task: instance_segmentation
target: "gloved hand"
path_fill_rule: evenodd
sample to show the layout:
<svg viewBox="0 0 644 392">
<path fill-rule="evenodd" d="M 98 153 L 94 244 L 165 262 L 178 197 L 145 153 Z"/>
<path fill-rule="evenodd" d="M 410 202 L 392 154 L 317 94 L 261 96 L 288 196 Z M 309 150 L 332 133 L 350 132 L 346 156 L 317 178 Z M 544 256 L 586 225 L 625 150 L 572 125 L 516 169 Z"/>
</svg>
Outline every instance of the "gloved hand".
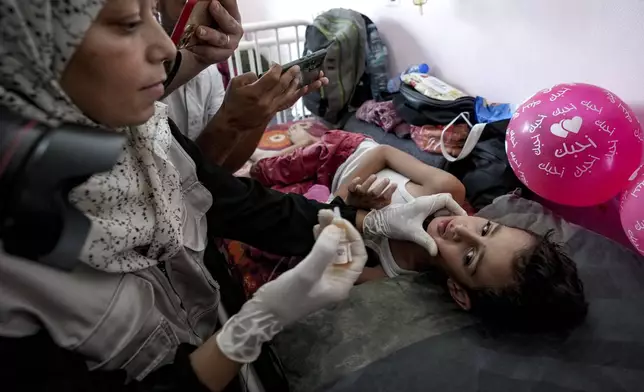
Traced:
<svg viewBox="0 0 644 392">
<path fill-rule="evenodd" d="M 443 193 L 419 198 L 405 204 L 393 204 L 379 210 L 373 210 L 366 215 L 363 224 L 363 234 L 368 235 L 383 236 L 388 238 L 413 242 L 425 248 L 432 256 L 436 256 L 438 252 L 436 244 L 423 227 L 424 219 L 433 214 L 446 212 L 450 215 L 467 215 L 449 193 Z"/>
<path fill-rule="evenodd" d="M 225 324 L 216 339 L 218 345 L 223 354 L 233 361 L 240 363 L 249 363 L 255 361 L 261 352 L 261 345 L 270 340 L 287 325 L 331 304 L 347 298 L 350 290 L 362 272 L 367 259 L 367 254 L 361 237 L 357 230 L 346 220 L 335 218 L 330 225 L 322 230 L 310 254 L 294 268 L 288 271 L 275 280 L 266 284 L 259 289 L 252 299 L 243 305 L 242 309 Z M 351 262 L 344 264 L 334 264 L 338 259 L 338 252 L 341 246 L 341 230 L 338 226 L 344 227 L 346 238 L 350 242 Z"/>
</svg>

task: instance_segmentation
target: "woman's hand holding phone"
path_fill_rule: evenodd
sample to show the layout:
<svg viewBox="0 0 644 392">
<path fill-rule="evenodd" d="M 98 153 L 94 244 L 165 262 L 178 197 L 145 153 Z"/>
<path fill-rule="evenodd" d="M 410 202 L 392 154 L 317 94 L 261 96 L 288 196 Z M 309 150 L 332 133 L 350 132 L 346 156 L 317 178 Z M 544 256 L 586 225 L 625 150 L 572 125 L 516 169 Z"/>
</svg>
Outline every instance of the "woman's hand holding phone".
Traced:
<svg viewBox="0 0 644 392">
<path fill-rule="evenodd" d="M 299 67 L 295 66 L 284 72 L 280 65 L 275 64 L 259 78 L 253 73 L 246 73 L 232 79 L 221 108 L 216 117 L 226 122 L 227 126 L 235 129 L 239 132 L 246 132 L 258 129 L 264 129 L 276 113 L 290 107 L 304 95 L 312 91 L 317 90 L 328 83 L 328 79 L 320 72 L 319 78 L 309 85 L 299 88 L 300 76 Z M 254 113 L 250 117 L 248 113 Z"/>
<path fill-rule="evenodd" d="M 302 97 L 312 91 L 318 90 L 328 83 L 328 79 L 324 75 L 322 71 L 319 72 L 318 78 L 308 85 L 301 87 L 301 74 L 299 66 L 294 66 L 283 72 L 283 67 L 275 63 L 268 71 L 259 77 L 255 83 L 262 91 L 260 94 L 264 95 L 270 102 L 271 112 L 269 120 L 278 112 L 287 109 L 292 106 Z"/>
<path fill-rule="evenodd" d="M 291 107 L 301 98 L 311 92 L 319 90 L 324 86 L 328 84 L 328 79 L 324 76 L 324 72 L 320 71 L 316 78 L 309 84 L 304 86 L 301 85 L 302 78 L 299 67 L 294 67 L 293 71 L 290 69 L 283 74 L 282 77 L 286 74 L 295 73 L 296 75 L 291 81 L 288 88 L 282 92 L 281 96 L 277 100 L 278 106 L 276 112 L 285 110 Z"/>
<path fill-rule="evenodd" d="M 282 66 L 275 65 L 259 79 L 255 73 L 247 73 L 233 78 L 228 88 L 222 105 L 199 138 L 197 142 L 202 148 L 209 160 L 233 171 L 237 170 L 248 160 L 258 143 L 267 126 L 276 113 L 291 106 L 302 96 L 310 91 L 320 88 L 329 81 L 320 73 L 318 79 L 308 86 L 299 89 L 300 72 L 297 66 L 282 73 Z"/>
</svg>

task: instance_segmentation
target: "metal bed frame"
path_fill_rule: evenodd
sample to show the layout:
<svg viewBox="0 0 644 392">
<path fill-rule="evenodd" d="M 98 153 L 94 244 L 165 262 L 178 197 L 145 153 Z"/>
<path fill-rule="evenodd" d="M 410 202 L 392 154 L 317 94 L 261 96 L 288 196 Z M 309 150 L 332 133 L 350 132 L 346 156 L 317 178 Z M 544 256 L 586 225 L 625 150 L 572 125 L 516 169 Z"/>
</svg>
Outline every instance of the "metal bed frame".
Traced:
<svg viewBox="0 0 644 392">
<path fill-rule="evenodd" d="M 253 72 L 259 75 L 269 69 L 264 69 L 262 59 L 268 60 L 268 64 L 274 63 L 284 64 L 302 57 L 304 48 L 305 32 L 306 27 L 312 23 L 307 20 L 300 19 L 282 21 L 249 23 L 243 25 L 245 33 L 234 55 L 227 59 L 232 78 L 244 72 Z M 301 99 L 293 107 L 277 114 L 276 123 L 282 123 L 307 117 L 312 114 L 305 107 Z M 243 53 L 248 57 L 248 66 L 242 65 Z"/>
</svg>

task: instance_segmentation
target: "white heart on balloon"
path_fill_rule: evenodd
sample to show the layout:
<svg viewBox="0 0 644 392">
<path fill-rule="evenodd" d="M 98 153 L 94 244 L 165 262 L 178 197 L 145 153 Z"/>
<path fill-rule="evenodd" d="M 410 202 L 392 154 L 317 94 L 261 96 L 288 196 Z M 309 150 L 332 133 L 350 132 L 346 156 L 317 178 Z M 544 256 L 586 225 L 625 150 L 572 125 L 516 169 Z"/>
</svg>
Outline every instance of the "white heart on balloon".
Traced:
<svg viewBox="0 0 644 392">
<path fill-rule="evenodd" d="M 571 132 L 577 134 L 582 126 L 583 120 L 580 116 L 576 116 L 575 117 L 569 120 L 564 120 L 561 124 L 563 128 L 569 132 Z"/>
<path fill-rule="evenodd" d="M 627 180 L 632 181 L 636 179 L 638 175 L 640 170 L 641 170 L 644 165 L 640 165 L 632 174 L 629 178 L 629 179 Z"/>
<path fill-rule="evenodd" d="M 560 123 L 555 123 L 557 124 L 553 124 L 550 128 L 551 133 L 556 136 L 563 138 L 566 138 L 568 134 L 568 131 L 567 131 L 562 127 Z"/>
<path fill-rule="evenodd" d="M 558 123 L 552 125 L 550 128 L 551 133 L 556 136 L 563 138 L 566 138 L 569 132 L 577 134 L 579 131 L 583 123 L 583 119 L 579 116 L 575 116 L 574 118 L 567 120 L 563 120 Z"/>
</svg>

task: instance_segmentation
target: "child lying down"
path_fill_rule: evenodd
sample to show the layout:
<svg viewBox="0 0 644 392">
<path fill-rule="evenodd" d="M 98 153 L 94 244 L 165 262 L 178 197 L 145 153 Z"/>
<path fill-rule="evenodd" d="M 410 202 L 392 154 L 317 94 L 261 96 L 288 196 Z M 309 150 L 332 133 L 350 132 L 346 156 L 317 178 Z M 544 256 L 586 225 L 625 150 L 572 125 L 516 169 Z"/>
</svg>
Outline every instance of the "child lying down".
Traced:
<svg viewBox="0 0 644 392">
<path fill-rule="evenodd" d="M 425 272 L 442 275 L 452 299 L 462 308 L 497 321 L 525 321 L 526 326 L 542 329 L 549 324 L 554 327 L 573 325 L 585 317 L 587 308 L 583 288 L 575 263 L 550 238 L 550 234 L 540 236 L 535 233 L 473 216 L 443 216 L 428 219 L 425 223 L 427 232 L 437 244 L 438 255 L 432 258 L 425 249 L 414 243 L 383 238 L 364 238 L 370 255 L 369 261 L 358 283 L 401 275 Z M 410 155 L 390 146 L 378 144 L 370 139 L 365 138 L 356 142 L 352 152 L 333 174 L 330 188 L 333 196 L 341 197 L 347 204 L 366 209 L 381 209 L 392 203 L 408 203 L 419 197 L 449 192 L 458 203 L 464 202 L 465 189 L 458 179 L 444 171 L 428 166 Z M 275 173 L 280 171 L 279 157 L 259 161 Z M 290 172 L 295 166 L 293 160 L 287 158 Z M 330 222 L 333 214 L 328 212 Z"/>
</svg>

